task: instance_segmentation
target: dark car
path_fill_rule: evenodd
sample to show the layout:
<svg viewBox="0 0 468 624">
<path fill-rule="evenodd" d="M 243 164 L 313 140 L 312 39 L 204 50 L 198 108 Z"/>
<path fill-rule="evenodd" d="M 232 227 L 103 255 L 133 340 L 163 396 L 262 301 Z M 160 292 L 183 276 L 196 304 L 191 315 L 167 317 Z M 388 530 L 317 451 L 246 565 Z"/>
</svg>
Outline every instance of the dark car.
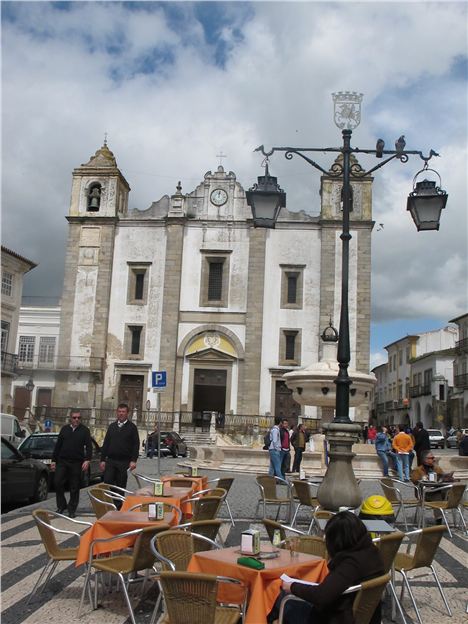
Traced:
<svg viewBox="0 0 468 624">
<path fill-rule="evenodd" d="M 29 500 L 32 502 L 39 502 L 47 499 L 48 492 L 49 470 L 47 466 L 42 462 L 34 459 L 24 457 L 22 453 L 4 438 L 2 436 L 1 441 L 1 503 L 17 502 L 25 500 Z"/>
<path fill-rule="evenodd" d="M 187 446 L 183 438 L 180 437 L 179 434 L 173 431 L 169 432 L 163 432 L 160 433 L 161 439 L 161 456 L 172 455 L 174 458 L 180 455 L 187 457 Z M 157 433 L 154 432 L 148 436 L 146 447 L 146 457 L 152 457 L 157 455 Z"/>
<path fill-rule="evenodd" d="M 22 442 L 19 448 L 24 456 L 38 459 L 47 464 L 51 464 L 54 448 L 58 438 L 58 433 L 33 433 Z M 100 460 L 100 448 L 96 441 L 92 437 L 92 457 L 88 471 L 82 474 L 81 487 L 87 487 L 91 481 L 99 478 L 103 475 L 99 468 Z M 50 472 L 51 477 L 50 486 L 52 486 L 54 473 Z"/>
</svg>

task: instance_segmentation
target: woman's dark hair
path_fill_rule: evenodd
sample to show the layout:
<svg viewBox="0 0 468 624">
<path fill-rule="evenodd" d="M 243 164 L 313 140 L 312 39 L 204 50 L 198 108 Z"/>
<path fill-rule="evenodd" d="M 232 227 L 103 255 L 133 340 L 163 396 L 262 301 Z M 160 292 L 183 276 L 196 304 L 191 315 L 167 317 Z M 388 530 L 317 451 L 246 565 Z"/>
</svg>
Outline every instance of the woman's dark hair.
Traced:
<svg viewBox="0 0 468 624">
<path fill-rule="evenodd" d="M 340 552 L 348 550 L 352 548 L 368 533 L 365 524 L 353 513 L 348 511 L 344 511 L 336 514 L 328 521 L 325 530 L 325 540 L 328 553 L 333 557 Z"/>
</svg>

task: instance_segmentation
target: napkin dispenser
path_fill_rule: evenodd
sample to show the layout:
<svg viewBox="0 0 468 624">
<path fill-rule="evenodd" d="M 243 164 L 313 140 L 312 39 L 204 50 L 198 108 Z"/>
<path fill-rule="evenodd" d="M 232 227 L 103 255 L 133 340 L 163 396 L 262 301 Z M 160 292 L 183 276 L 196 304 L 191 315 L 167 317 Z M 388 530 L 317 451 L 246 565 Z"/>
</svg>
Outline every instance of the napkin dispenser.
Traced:
<svg viewBox="0 0 468 624">
<path fill-rule="evenodd" d="M 305 480 L 306 476 L 305 475 L 305 470 L 301 469 L 300 468 L 299 476 L 300 480 Z"/>
<path fill-rule="evenodd" d="M 197 477 L 198 475 L 198 467 L 196 466 L 191 466 L 190 469 L 190 476 L 193 477 Z"/>
<path fill-rule="evenodd" d="M 160 502 L 155 503 L 150 503 L 148 506 L 148 520 L 164 520 L 164 504 Z"/>
<path fill-rule="evenodd" d="M 163 482 L 159 481 L 155 481 L 153 485 L 153 495 L 156 496 L 162 496 L 163 494 Z"/>
<path fill-rule="evenodd" d="M 241 550 L 240 548 L 242 554 L 255 555 L 260 552 L 260 532 L 257 530 L 250 529 L 245 531 L 241 535 Z"/>
</svg>

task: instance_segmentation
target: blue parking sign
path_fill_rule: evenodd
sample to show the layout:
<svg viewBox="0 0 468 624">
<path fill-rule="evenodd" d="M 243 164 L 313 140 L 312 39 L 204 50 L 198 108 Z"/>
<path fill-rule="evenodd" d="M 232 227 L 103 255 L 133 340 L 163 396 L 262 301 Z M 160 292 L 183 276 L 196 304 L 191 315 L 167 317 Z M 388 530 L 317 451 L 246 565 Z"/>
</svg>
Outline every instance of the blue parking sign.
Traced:
<svg viewBox="0 0 468 624">
<path fill-rule="evenodd" d="M 152 371 L 152 387 L 162 389 L 166 387 L 166 371 Z"/>
<path fill-rule="evenodd" d="M 53 424 L 51 420 L 50 421 L 49 419 L 44 421 L 44 426 L 47 428 L 51 428 Z"/>
</svg>

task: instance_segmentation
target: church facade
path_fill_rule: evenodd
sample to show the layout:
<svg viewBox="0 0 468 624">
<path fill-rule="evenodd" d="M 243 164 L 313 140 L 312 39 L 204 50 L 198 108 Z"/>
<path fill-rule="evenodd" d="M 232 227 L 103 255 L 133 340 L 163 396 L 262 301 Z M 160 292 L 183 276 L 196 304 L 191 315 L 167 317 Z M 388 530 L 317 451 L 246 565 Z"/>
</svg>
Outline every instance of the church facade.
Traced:
<svg viewBox="0 0 468 624">
<path fill-rule="evenodd" d="M 59 359 L 68 364 L 55 376 L 54 405 L 111 408 L 123 400 L 139 411 L 157 407 L 158 396 L 151 389 L 151 371 L 166 371 L 167 386 L 159 396 L 162 411 L 252 415 L 281 414 L 294 419 L 300 414 L 316 416 L 316 408 L 297 406 L 282 379 L 283 374 L 319 360 L 320 334 L 331 319 L 339 319 L 341 264 L 341 183 L 322 175 L 320 201 L 315 215 L 282 209 L 275 229 L 254 228 L 245 192 L 232 171 L 226 172 L 221 165 L 214 171 L 208 171 L 195 189 L 185 194 L 179 184 L 172 195 L 165 195 L 145 210 L 128 210 L 129 185 L 106 143 L 84 164 L 73 170 L 66 262 L 60 326 Z M 369 372 L 370 291 L 372 210 L 372 177 L 353 181 L 353 204 L 350 252 L 350 315 L 352 368 Z"/>
</svg>

